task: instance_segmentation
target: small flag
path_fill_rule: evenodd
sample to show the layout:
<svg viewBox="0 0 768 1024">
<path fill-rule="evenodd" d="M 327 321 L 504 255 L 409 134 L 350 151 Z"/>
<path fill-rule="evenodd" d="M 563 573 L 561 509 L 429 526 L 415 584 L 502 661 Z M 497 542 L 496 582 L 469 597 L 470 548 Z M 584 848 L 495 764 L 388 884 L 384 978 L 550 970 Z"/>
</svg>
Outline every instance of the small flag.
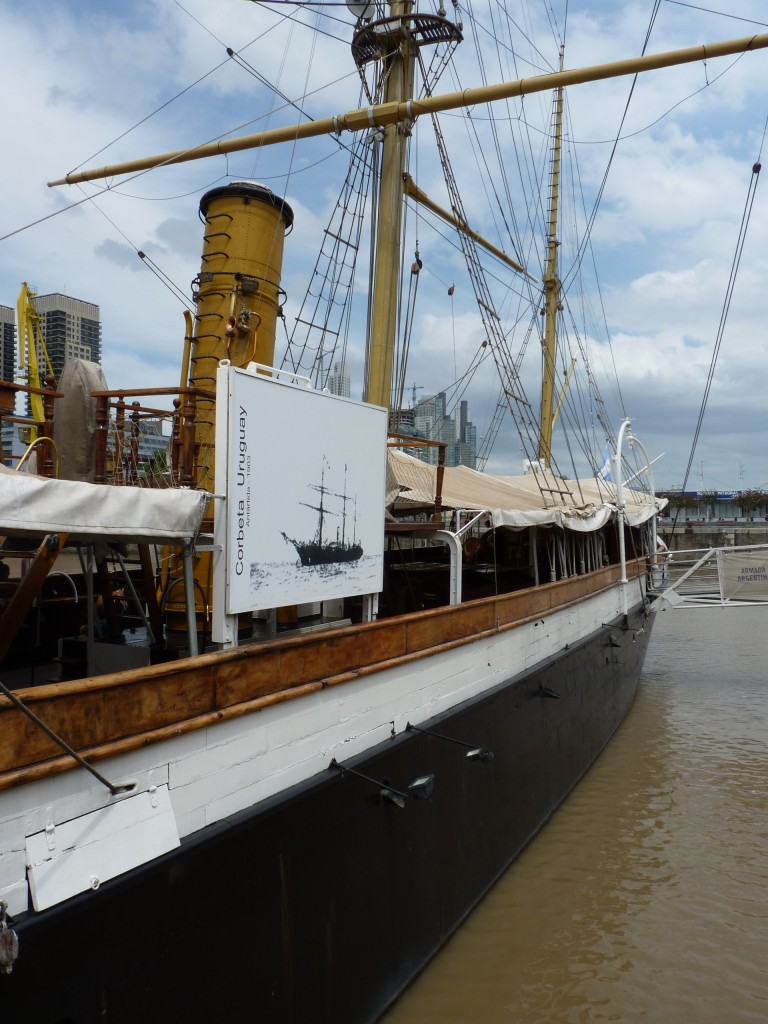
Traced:
<svg viewBox="0 0 768 1024">
<path fill-rule="evenodd" d="M 596 477 L 606 482 L 612 482 L 611 459 L 608 447 L 606 444 L 603 455 L 602 462 L 596 473 Z"/>
</svg>

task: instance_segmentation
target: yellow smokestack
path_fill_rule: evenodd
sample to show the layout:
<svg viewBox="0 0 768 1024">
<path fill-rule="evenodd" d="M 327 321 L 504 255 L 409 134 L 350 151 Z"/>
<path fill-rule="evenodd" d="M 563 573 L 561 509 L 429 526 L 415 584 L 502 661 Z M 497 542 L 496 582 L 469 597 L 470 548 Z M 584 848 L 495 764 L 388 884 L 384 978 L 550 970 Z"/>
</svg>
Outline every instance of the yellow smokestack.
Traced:
<svg viewBox="0 0 768 1024">
<path fill-rule="evenodd" d="M 207 192 L 200 201 L 200 213 L 205 230 L 200 272 L 194 283 L 196 306 L 194 335 L 189 362 L 189 385 L 208 391 L 215 392 L 216 370 L 221 360 L 228 359 L 235 366 L 246 366 L 251 362 L 274 365 L 276 322 L 283 301 L 280 286 L 284 240 L 294 221 L 291 207 L 262 184 L 239 181 Z M 195 430 L 196 442 L 195 473 L 197 488 L 214 491 L 216 402 L 199 396 L 196 400 Z M 195 561 L 195 597 L 199 623 L 207 632 L 212 593 L 212 565 L 209 553 L 201 553 Z M 167 626 L 172 632 L 184 630 L 185 614 L 180 564 L 171 564 L 168 578 Z M 211 530 L 215 503 L 210 502 L 206 529 Z"/>
<path fill-rule="evenodd" d="M 221 359 L 229 359 L 235 366 L 244 366 L 253 361 L 271 366 L 274 362 L 276 322 L 281 303 L 280 281 L 285 233 L 293 225 L 293 213 L 289 205 L 265 187 L 255 183 L 239 182 L 211 190 L 202 197 L 200 211 L 205 227 L 200 273 L 195 283 L 197 308 L 195 337 L 191 361 L 190 384 L 205 389 L 214 390 L 216 369 Z M 198 402 L 197 435 L 200 443 L 197 473 L 197 485 L 212 492 L 214 465 L 213 438 L 215 414 L 213 403 Z"/>
</svg>

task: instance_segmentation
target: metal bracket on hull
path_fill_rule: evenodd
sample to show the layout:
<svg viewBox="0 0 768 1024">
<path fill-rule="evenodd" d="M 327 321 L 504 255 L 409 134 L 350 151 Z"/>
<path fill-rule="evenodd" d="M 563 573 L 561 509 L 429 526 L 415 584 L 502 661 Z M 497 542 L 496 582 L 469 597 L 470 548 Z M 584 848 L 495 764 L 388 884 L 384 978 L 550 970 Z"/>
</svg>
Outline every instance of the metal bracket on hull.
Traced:
<svg viewBox="0 0 768 1024">
<path fill-rule="evenodd" d="M 492 751 L 486 747 L 480 746 L 419 727 L 408 722 L 406 725 L 406 732 L 413 731 L 427 735 L 468 748 L 465 757 L 469 760 L 476 761 L 482 763 L 488 763 L 494 759 L 494 755 Z"/>
<path fill-rule="evenodd" d="M 404 808 L 407 802 L 412 799 L 427 799 L 431 796 L 434 785 L 434 774 L 429 774 L 418 777 L 409 784 L 407 792 L 395 789 L 386 782 L 381 782 L 354 769 L 340 763 L 334 758 L 329 765 L 329 770 L 339 771 L 342 775 L 350 774 L 367 782 L 379 788 L 379 797 L 384 801 L 395 804 L 398 808 Z"/>
<path fill-rule="evenodd" d="M 89 772 L 103 785 L 108 788 L 113 796 L 130 790 L 134 787 L 135 783 L 129 783 L 113 784 L 107 779 L 91 764 L 83 759 L 72 747 L 45 724 L 15 693 L 0 682 L 0 692 L 6 697 L 53 741 L 57 744 L 81 766 Z"/>
</svg>

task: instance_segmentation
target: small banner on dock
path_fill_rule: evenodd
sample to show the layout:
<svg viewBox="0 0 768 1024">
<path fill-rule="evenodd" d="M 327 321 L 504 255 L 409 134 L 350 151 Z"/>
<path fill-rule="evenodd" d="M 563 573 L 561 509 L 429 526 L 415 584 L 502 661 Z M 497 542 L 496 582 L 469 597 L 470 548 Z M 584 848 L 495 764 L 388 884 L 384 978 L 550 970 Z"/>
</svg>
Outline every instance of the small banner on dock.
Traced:
<svg viewBox="0 0 768 1024">
<path fill-rule="evenodd" d="M 764 550 L 752 552 L 748 550 L 722 551 L 718 551 L 718 567 L 723 600 L 768 601 L 768 553 Z"/>
</svg>

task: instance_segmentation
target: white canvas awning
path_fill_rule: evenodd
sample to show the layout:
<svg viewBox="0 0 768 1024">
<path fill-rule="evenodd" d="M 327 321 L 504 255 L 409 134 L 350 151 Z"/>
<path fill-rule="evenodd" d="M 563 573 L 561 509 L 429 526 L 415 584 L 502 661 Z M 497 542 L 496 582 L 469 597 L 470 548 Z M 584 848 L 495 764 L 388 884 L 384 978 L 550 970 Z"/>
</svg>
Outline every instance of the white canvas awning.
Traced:
<svg viewBox="0 0 768 1024">
<path fill-rule="evenodd" d="M 119 487 L 75 481 L 51 479 L 10 471 L 0 466 L 0 535 L 38 536 L 53 533 L 65 533 L 73 540 L 90 541 L 105 539 L 129 543 L 180 542 L 189 541 L 197 534 L 210 498 L 208 492 L 177 489 L 153 489 L 127 486 Z"/>
<path fill-rule="evenodd" d="M 518 529 L 539 525 L 556 525 L 579 532 L 594 531 L 605 525 L 616 512 L 616 490 L 613 485 L 594 479 L 578 481 L 561 479 L 548 472 L 516 477 L 496 477 L 461 466 L 445 468 L 442 490 L 443 508 L 490 511 L 494 525 Z M 433 507 L 436 487 L 436 468 L 395 449 L 390 449 L 388 454 L 387 507 L 400 514 Z M 652 499 L 647 493 L 625 488 L 623 494 L 628 524 L 639 526 L 666 505 L 666 499 Z"/>
</svg>

